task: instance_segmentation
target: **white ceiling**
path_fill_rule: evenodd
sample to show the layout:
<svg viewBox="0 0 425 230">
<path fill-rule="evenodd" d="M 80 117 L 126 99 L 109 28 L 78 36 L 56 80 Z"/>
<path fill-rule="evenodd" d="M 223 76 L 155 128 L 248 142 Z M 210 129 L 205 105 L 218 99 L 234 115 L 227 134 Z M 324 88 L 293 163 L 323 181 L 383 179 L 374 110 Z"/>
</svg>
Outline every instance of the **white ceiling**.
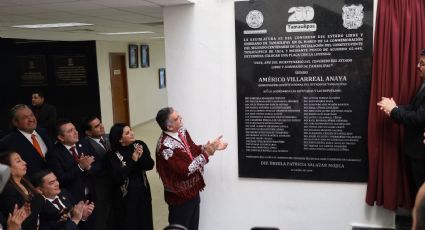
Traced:
<svg viewBox="0 0 425 230">
<path fill-rule="evenodd" d="M 162 7 L 167 6 L 185 4 L 191 4 L 191 0 L 0 0 L 0 37 L 7 38 L 16 38 L 50 40 L 99 40 L 122 41 L 138 41 L 163 37 L 163 24 Z M 64 22 L 77 22 L 95 24 L 91 26 L 41 29 L 12 28 L 13 25 L 38 24 L 63 23 Z M 129 32 L 132 31 L 150 31 L 155 32 L 154 34 L 120 35 L 110 36 L 104 35 L 100 35 L 97 33 L 120 32 Z"/>
</svg>

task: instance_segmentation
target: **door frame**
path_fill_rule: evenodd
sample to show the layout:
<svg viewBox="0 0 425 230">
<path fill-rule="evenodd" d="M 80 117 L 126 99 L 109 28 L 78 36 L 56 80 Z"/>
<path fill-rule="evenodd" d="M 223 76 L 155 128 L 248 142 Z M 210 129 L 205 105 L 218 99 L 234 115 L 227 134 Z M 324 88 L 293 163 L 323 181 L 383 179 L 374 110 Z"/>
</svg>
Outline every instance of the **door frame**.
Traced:
<svg viewBox="0 0 425 230">
<path fill-rule="evenodd" d="M 125 76 L 124 77 L 123 81 L 125 81 L 124 87 L 126 88 L 125 91 L 125 96 L 126 100 L 125 107 L 126 105 L 127 114 L 125 124 L 126 122 L 129 126 L 130 124 L 130 111 L 129 107 L 128 90 L 128 83 L 127 68 L 126 57 L 126 53 L 118 52 L 109 52 L 109 78 L 111 86 L 110 91 L 111 89 L 111 96 L 113 115 L 113 123 L 116 123 L 114 109 L 115 111 L 115 106 L 114 100 L 117 100 L 114 97 L 113 93 L 112 78 L 114 75 L 112 65 L 112 57 L 115 56 L 122 56 L 124 61 L 123 66 L 123 73 L 121 73 L 121 76 Z"/>
</svg>

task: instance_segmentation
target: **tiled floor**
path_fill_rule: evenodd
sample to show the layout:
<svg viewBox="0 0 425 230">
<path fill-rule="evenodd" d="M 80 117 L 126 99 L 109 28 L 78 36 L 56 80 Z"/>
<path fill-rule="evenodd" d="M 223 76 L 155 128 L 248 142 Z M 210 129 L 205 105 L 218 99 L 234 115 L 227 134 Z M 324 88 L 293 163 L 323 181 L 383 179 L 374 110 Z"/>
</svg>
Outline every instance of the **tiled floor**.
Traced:
<svg viewBox="0 0 425 230">
<path fill-rule="evenodd" d="M 154 225 L 154 229 L 159 230 L 163 229 L 168 223 L 168 209 L 167 205 L 164 200 L 163 195 L 163 186 L 158 174 L 155 168 L 147 173 L 148 179 L 150 184 L 152 196 L 153 216 Z M 137 139 L 144 141 L 148 146 L 151 153 L 151 157 L 155 160 L 155 154 L 156 144 L 158 139 L 161 132 L 160 128 L 154 120 L 153 120 L 140 125 L 133 127 Z"/>
</svg>

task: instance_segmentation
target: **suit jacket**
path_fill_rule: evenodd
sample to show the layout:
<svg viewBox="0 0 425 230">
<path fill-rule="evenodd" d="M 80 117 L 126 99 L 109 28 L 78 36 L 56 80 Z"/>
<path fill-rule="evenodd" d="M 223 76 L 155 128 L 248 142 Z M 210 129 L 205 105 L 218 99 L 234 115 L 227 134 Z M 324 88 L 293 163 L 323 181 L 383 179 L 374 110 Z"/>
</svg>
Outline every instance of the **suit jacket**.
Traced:
<svg viewBox="0 0 425 230">
<path fill-rule="evenodd" d="M 93 155 L 94 155 L 100 158 L 101 159 L 105 159 L 107 151 L 101 145 L 91 138 L 89 137 L 85 137 L 85 140 L 90 144 L 94 151 Z M 106 134 L 101 137 L 105 140 L 105 143 L 108 149 L 112 149 L 111 148 L 109 140 L 109 135 Z"/>
<path fill-rule="evenodd" d="M 164 198 L 168 205 L 180 205 L 198 196 L 200 191 L 206 186 L 203 178 L 203 174 L 204 165 L 209 162 L 209 157 L 204 151 L 202 146 L 194 143 L 186 129 L 183 127 L 178 131 L 181 132 L 186 139 L 190 149 L 193 159 L 189 156 L 188 152 L 184 146 L 184 143 L 178 140 L 164 132 L 161 135 L 158 141 L 156 152 L 156 167 L 164 186 Z"/>
<path fill-rule="evenodd" d="M 91 215 L 95 214 L 95 222 L 96 230 L 100 230 L 117 229 L 116 227 L 114 215 L 115 210 L 114 210 L 112 205 L 114 200 L 114 185 L 111 179 L 111 174 L 108 169 L 108 159 L 107 155 L 108 151 L 97 142 L 91 138 L 86 136 L 85 139 L 92 147 L 94 151 L 94 155 L 96 160 L 93 164 L 94 170 L 92 170 L 93 175 L 92 180 L 93 178 L 92 184 L 94 188 L 94 195 L 93 199 L 95 203 L 96 207 L 94 213 Z M 108 135 L 104 135 L 101 137 L 105 140 L 106 147 L 109 151 L 111 149 Z"/>
<path fill-rule="evenodd" d="M 45 161 L 39 154 L 30 141 L 19 131 L 15 129 L 14 131 L 13 131 L 1 140 L 2 144 L 0 144 L 2 146 L 5 148 L 14 150 L 18 152 L 22 158 L 27 164 L 27 177 L 31 177 L 35 173 L 48 168 Z M 37 127 L 36 131 L 44 141 L 47 147 L 48 151 L 53 148 L 53 144 L 51 140 L 48 136 L 45 130 Z"/>
<path fill-rule="evenodd" d="M 91 170 L 87 171 L 83 171 L 78 167 L 78 163 L 76 162 L 71 154 L 61 142 L 57 142 L 54 147 L 52 151 L 49 151 L 46 155 L 47 164 L 50 169 L 54 172 L 58 179 L 62 188 L 66 189 L 71 195 L 75 202 L 87 199 L 86 198 L 85 190 L 87 189 L 91 190 L 90 177 L 90 171 L 94 169 L 93 164 Z M 79 141 L 76 145 L 77 150 L 79 154 L 92 155 L 93 151 L 91 147 L 87 142 L 83 141 Z"/>
<path fill-rule="evenodd" d="M 40 214 L 40 226 L 39 230 L 77 230 L 79 229 L 77 225 L 72 221 L 69 219 L 63 222 L 58 222 L 59 219 L 61 215 L 59 210 L 58 210 L 50 201 L 46 200 L 44 208 Z M 65 207 L 70 209 L 72 208 L 74 204 L 71 200 L 69 195 L 65 192 L 61 192 L 58 196 L 61 201 L 65 206 Z"/>
<path fill-rule="evenodd" d="M 411 103 L 407 105 L 401 106 L 392 110 L 390 115 L 393 119 L 399 123 L 403 124 L 405 128 L 404 137 L 404 144 L 405 154 L 412 158 L 423 160 L 425 160 L 425 146 L 423 143 L 423 136 L 425 125 L 425 89 L 422 89 L 413 99 Z"/>
<path fill-rule="evenodd" d="M 39 107 L 32 107 L 32 109 L 37 120 L 38 126 L 47 129 L 50 135 L 54 135 L 55 131 L 55 127 L 57 118 L 57 113 L 56 108 L 52 105 L 44 103 L 44 104 Z"/>
<path fill-rule="evenodd" d="M 113 185 L 108 174 L 107 165 L 108 162 L 107 157 L 107 153 L 108 151 L 97 142 L 89 137 L 84 137 L 88 144 L 89 143 L 93 150 L 93 154 L 96 160 L 93 164 L 94 168 L 92 171 L 93 179 L 93 183 L 95 191 L 96 199 L 97 201 L 102 200 L 110 200 L 112 195 L 111 188 Z M 108 149 L 111 149 L 109 141 L 109 136 L 107 135 L 102 136 Z"/>
</svg>

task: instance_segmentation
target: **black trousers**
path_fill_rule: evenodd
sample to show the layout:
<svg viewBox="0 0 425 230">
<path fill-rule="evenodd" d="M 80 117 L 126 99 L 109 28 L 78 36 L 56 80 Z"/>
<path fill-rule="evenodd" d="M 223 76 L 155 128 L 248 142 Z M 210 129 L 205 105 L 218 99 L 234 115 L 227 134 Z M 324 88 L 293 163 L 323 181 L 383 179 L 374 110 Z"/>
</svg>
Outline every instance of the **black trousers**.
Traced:
<svg viewBox="0 0 425 230">
<path fill-rule="evenodd" d="M 169 205 L 169 215 L 168 220 L 170 225 L 173 224 L 179 224 L 184 226 L 190 230 L 198 230 L 199 223 L 200 203 L 200 198 L 199 193 L 196 197 L 182 204 L 178 205 Z"/>
<path fill-rule="evenodd" d="M 418 191 L 420 187 L 424 182 L 425 178 L 425 160 L 421 160 L 412 158 L 411 157 L 407 157 L 408 161 L 409 173 L 409 178 L 411 193 L 413 201 L 414 200 Z"/>
</svg>

